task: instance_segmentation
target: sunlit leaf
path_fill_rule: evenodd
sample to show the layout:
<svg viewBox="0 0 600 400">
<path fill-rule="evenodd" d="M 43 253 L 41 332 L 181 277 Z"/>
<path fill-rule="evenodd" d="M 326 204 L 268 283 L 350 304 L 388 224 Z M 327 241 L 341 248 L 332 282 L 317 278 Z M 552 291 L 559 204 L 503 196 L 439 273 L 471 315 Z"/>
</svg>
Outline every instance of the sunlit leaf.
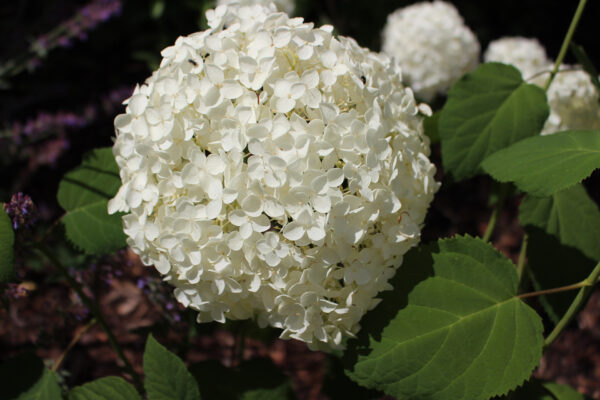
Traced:
<svg viewBox="0 0 600 400">
<path fill-rule="evenodd" d="M 442 156 L 444 169 L 452 174 L 456 180 L 466 179 L 480 173 L 480 163 L 491 154 L 525 138 L 539 134 L 549 113 L 545 95 L 542 89 L 534 85 L 524 82 L 519 71 L 514 67 L 498 63 L 485 63 L 462 78 L 453 85 L 448 94 L 448 99 L 440 117 L 438 127 L 442 144 Z"/>
<path fill-rule="evenodd" d="M 118 167 L 115 161 L 110 148 L 101 148 L 93 151 L 85 156 L 81 165 L 64 176 L 60 183 L 57 197 L 59 203 L 66 213 L 61 221 L 65 226 L 67 236 L 73 244 L 88 254 L 104 254 L 112 252 L 126 245 L 122 224 L 122 214 L 109 215 L 107 211 L 108 200 L 116 194 L 121 184 Z"/>
<path fill-rule="evenodd" d="M 516 186 L 528 193 L 539 196 L 546 196 L 580 182 L 591 174 L 593 170 L 600 167 L 600 131 L 567 131 L 555 133 L 551 135 L 532 137 L 519 142 L 488 157 L 482 164 L 485 171 L 501 182 L 515 182 Z"/>
<path fill-rule="evenodd" d="M 383 295 L 383 302 L 360 323 L 363 327 L 358 340 L 349 342 L 350 348 L 345 354 L 348 375 L 362 386 L 381 389 L 386 393 L 399 399 L 474 400 L 505 394 L 528 378 L 541 357 L 543 341 L 541 318 L 516 296 L 518 282 L 515 265 L 484 241 L 469 237 L 457 237 L 409 252 L 393 281 L 394 291 Z"/>
</svg>

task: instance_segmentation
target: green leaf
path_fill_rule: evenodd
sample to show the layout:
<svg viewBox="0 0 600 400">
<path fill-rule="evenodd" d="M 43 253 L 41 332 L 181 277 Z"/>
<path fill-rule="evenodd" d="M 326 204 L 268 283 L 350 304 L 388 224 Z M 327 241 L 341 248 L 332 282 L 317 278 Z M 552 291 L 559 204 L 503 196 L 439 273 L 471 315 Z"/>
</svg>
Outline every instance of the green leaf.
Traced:
<svg viewBox="0 0 600 400">
<path fill-rule="evenodd" d="M 582 185 L 577 185 L 558 192 L 549 197 L 542 197 L 526 196 L 521 203 L 519 210 L 519 217 L 521 225 L 525 227 L 532 226 L 540 228 L 546 232 L 557 237 L 562 244 L 574 247 L 593 260 L 600 261 L 600 211 L 594 201 L 590 198 Z"/>
<path fill-rule="evenodd" d="M 58 400 L 62 399 L 62 393 L 55 374 L 46 368 L 41 360 L 32 353 L 28 352 L 17 356 L 0 365 L 0 386 L 3 399 L 12 400 Z"/>
<path fill-rule="evenodd" d="M 72 243 L 88 254 L 107 254 L 127 245 L 122 226 L 122 214 L 109 215 L 107 210 L 108 202 L 117 192 L 121 184 L 118 167 L 115 161 L 110 148 L 102 148 L 94 150 L 85 156 L 80 166 L 66 174 L 60 183 L 58 193 L 58 202 L 66 212 L 65 216 L 61 220 L 65 227 L 67 236 Z"/>
<path fill-rule="evenodd" d="M 73 388 L 69 393 L 68 400 L 141 400 L 141 397 L 133 386 L 122 378 L 111 376 L 109 377 L 104 377 L 78 387 Z"/>
<path fill-rule="evenodd" d="M 470 400 L 485 399 L 506 393 L 527 379 L 541 358 L 543 341 L 541 318 L 516 296 L 518 282 L 515 265 L 482 240 L 466 236 L 443 240 L 436 244 L 420 247 L 409 252 L 393 280 L 394 291 L 383 294 L 381 303 L 361 321 L 363 330 L 345 353 L 347 374 L 362 386 L 381 389 L 387 394 L 401 399 Z"/>
<path fill-rule="evenodd" d="M 533 378 L 527 382 L 517 390 L 516 390 L 507 397 L 507 400 L 584 400 L 588 398 L 567 385 L 550 382 L 546 382 Z"/>
<path fill-rule="evenodd" d="M 148 400 L 196 400 L 200 399 L 200 395 L 197 384 L 181 359 L 177 356 L 169 351 L 154 339 L 152 335 L 148 335 L 143 361 L 143 366 L 146 377 L 144 382 L 144 386 L 147 392 Z"/>
<path fill-rule="evenodd" d="M 585 72 L 589 75 L 590 79 L 600 94 L 600 81 L 598 77 L 599 76 L 598 72 L 589 58 L 585 50 L 582 46 L 575 43 L 571 41 L 570 47 L 577 61 L 583 68 Z"/>
<path fill-rule="evenodd" d="M 553 382 L 545 382 L 543 385 L 545 389 L 549 392 L 554 396 L 556 400 L 583 400 L 588 399 L 588 397 L 580 393 L 571 387 L 567 385 Z"/>
<path fill-rule="evenodd" d="M 600 167 L 600 131 L 566 131 L 550 135 L 533 137 L 521 141 L 488 157 L 482 164 L 485 171 L 501 182 L 513 182 L 522 190 L 537 196 L 546 196 L 580 182 L 591 174 L 593 170 Z"/>
<path fill-rule="evenodd" d="M 557 238 L 538 228 L 528 227 L 526 229 L 529 236 L 527 251 L 529 275 L 533 282 L 535 291 L 555 288 L 583 280 L 591 273 L 596 263 L 588 258 L 575 248 L 561 244 Z M 577 295 L 577 290 L 572 290 L 539 297 L 539 301 L 552 321 L 557 324 Z"/>
<path fill-rule="evenodd" d="M 425 117 L 423 121 L 423 125 L 425 133 L 429 138 L 431 144 L 437 144 L 440 140 L 439 131 L 438 126 L 441 113 L 440 111 L 434 113 L 429 117 Z"/>
<path fill-rule="evenodd" d="M 243 362 L 238 368 L 228 368 L 216 361 L 210 360 L 191 365 L 190 370 L 198 381 L 203 400 L 290 400 L 295 398 L 290 380 L 268 359 L 253 359 Z"/>
<path fill-rule="evenodd" d="M 462 78 L 453 85 L 448 94 L 448 99 L 443 109 L 438 126 L 442 144 L 442 159 L 445 170 L 451 173 L 456 180 L 462 180 L 473 176 L 480 172 L 480 163 L 491 154 L 525 138 L 539 134 L 549 113 L 544 91 L 537 86 L 524 82 L 519 71 L 514 67 L 498 63 L 485 63 Z"/>
<path fill-rule="evenodd" d="M 0 203 L 0 282 L 8 282 L 15 279 L 14 262 L 14 256 L 13 252 L 14 248 L 14 233 L 11 220 Z"/>
</svg>

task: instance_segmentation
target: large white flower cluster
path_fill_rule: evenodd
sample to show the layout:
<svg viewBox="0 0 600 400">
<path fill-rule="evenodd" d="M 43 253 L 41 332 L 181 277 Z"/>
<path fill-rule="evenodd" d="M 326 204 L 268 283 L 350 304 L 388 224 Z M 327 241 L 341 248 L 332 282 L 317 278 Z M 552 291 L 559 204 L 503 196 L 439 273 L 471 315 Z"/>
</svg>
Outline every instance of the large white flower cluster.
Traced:
<svg viewBox="0 0 600 400">
<path fill-rule="evenodd" d="M 444 94 L 454 82 L 463 75 L 476 67 L 479 61 L 480 46 L 478 40 L 469 28 L 465 25 L 461 16 L 452 4 L 441 1 L 423 2 L 399 9 L 389 15 L 383 31 L 382 42 L 382 50 L 398 60 L 407 83 L 411 86 L 418 98 L 429 101 L 438 93 Z"/>
<path fill-rule="evenodd" d="M 271 3 L 275 5 L 277 10 L 284 12 L 291 16 L 295 8 L 295 0 L 217 0 L 217 6 L 224 5 L 228 5 L 232 3 L 238 3 L 242 5 L 251 5 L 258 4 L 269 7 Z"/>
<path fill-rule="evenodd" d="M 588 129 L 600 129 L 600 94 L 587 73 L 583 71 L 581 66 L 561 65 L 546 93 L 550 109 L 550 114 L 540 134 L 545 135 L 565 130 Z M 530 81 L 541 87 L 545 87 L 554 63 L 547 58 L 546 51 L 536 39 L 532 39 L 517 37 L 507 37 L 491 42 L 485 54 L 484 61 L 495 61 L 513 65 L 521 71 L 524 79 L 534 78 Z"/>
<path fill-rule="evenodd" d="M 282 337 L 304 340 L 314 349 L 340 348 L 343 337 L 357 333 L 361 317 L 376 305 L 378 292 L 391 288 L 389 282 L 407 250 L 417 244 L 426 211 L 439 184 L 434 181 L 435 166 L 428 159 L 429 149 L 420 114 L 430 111 L 428 107 L 416 105 L 412 91 L 402 86 L 400 69 L 387 58 L 359 47 L 353 39 L 333 36 L 331 26 L 318 27 L 258 5 L 248 6 L 236 4 L 207 11 L 209 30 L 178 38 L 174 46 L 164 49 L 161 67 L 142 85 L 136 88 L 124 113 L 115 119 L 116 141 L 113 148 L 123 185 L 109 204 L 109 212 L 125 211 L 124 228 L 130 245 L 146 265 L 153 265 L 175 288 L 175 296 L 181 303 L 198 311 L 198 322 L 254 318 L 261 324 L 283 329 Z"/>
<path fill-rule="evenodd" d="M 484 62 L 490 62 L 494 61 L 512 65 L 521 71 L 524 79 L 528 79 L 537 74 L 547 70 L 551 62 L 548 58 L 545 49 L 537 39 L 526 38 L 522 37 L 506 37 L 491 42 L 488 47 L 484 55 Z"/>
</svg>

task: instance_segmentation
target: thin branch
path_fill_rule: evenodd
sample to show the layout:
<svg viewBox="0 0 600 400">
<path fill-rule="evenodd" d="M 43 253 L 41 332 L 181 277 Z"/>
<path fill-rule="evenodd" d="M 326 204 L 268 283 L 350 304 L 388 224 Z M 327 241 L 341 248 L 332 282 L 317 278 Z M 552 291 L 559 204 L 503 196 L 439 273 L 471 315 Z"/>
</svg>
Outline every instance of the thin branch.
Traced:
<svg viewBox="0 0 600 400">
<path fill-rule="evenodd" d="M 94 318 L 87 323 L 73 338 L 65 350 L 57 359 L 54 363 L 51 369 L 55 373 L 59 368 L 67 354 L 74 346 L 80 339 L 92 326 L 96 324 L 97 320 Z"/>
<path fill-rule="evenodd" d="M 71 276 L 67 270 L 48 247 L 41 243 L 37 243 L 35 248 L 45 256 L 61 271 L 68 283 L 80 298 L 82 302 L 86 305 L 106 334 L 110 344 L 124 364 L 124 368 L 131 376 L 135 384 L 139 389 L 143 388 L 142 382 L 139 375 L 135 371 L 132 365 L 124 354 L 109 326 L 105 320 L 95 302 L 85 294 L 80 284 Z"/>
</svg>

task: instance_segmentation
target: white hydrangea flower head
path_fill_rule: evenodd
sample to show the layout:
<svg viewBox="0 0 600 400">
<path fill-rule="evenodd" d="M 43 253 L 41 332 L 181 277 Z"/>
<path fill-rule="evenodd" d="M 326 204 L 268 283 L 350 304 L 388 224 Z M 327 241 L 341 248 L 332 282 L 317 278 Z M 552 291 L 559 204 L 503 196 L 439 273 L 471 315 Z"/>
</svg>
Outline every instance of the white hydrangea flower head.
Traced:
<svg viewBox="0 0 600 400">
<path fill-rule="evenodd" d="M 582 129 L 591 130 L 600 130 L 600 94 L 587 73 L 579 66 L 561 65 L 546 93 L 550 110 L 550 114 L 540 134 L 545 135 L 561 131 Z M 541 87 L 546 84 L 549 74 L 544 74 L 533 81 Z M 551 63 L 544 68 L 549 71 L 554 67 Z"/>
<path fill-rule="evenodd" d="M 521 71 L 524 79 L 527 79 L 546 70 L 551 62 L 548 58 L 545 49 L 537 39 L 520 37 L 506 37 L 491 42 L 488 47 L 484 55 L 484 62 L 499 62 L 512 65 Z"/>
<path fill-rule="evenodd" d="M 440 1 L 418 3 L 397 10 L 388 16 L 382 37 L 382 51 L 396 58 L 400 65 L 405 79 L 414 91 L 417 97 L 425 101 L 430 101 L 438 93 L 444 94 L 457 79 L 477 66 L 479 61 L 480 47 L 478 40 L 473 33 L 465 24 L 457 10 L 452 4 Z"/>
<path fill-rule="evenodd" d="M 178 38 L 174 45 L 163 50 L 161 66 L 128 99 L 126 111 L 115 119 L 116 139 L 113 149 L 123 184 L 109 204 L 109 212 L 122 211 L 128 243 L 146 265 L 153 265 L 175 288 L 175 296 L 181 303 L 198 311 L 198 322 L 255 318 L 261 326 L 282 328 L 282 337 L 303 340 L 313 349 L 341 348 L 343 337 L 353 336 L 360 328 L 359 319 L 378 303 L 377 293 L 391 288 L 389 282 L 407 250 L 418 243 L 426 211 L 439 185 L 434 179 L 435 167 L 429 160 L 429 142 L 423 131 L 421 114 L 432 111 L 425 105 L 416 104 L 412 91 L 402 85 L 399 67 L 388 58 L 359 47 L 353 39 L 332 36 L 332 26 L 317 27 L 262 6 L 234 4 L 207 11 L 209 30 Z"/>
<path fill-rule="evenodd" d="M 277 11 L 285 12 L 286 14 L 291 15 L 295 8 L 295 0 L 217 0 L 217 6 L 224 5 L 228 5 L 235 2 L 244 5 L 251 5 L 258 4 L 270 7 L 270 3 L 274 4 Z"/>
</svg>

